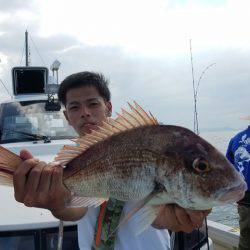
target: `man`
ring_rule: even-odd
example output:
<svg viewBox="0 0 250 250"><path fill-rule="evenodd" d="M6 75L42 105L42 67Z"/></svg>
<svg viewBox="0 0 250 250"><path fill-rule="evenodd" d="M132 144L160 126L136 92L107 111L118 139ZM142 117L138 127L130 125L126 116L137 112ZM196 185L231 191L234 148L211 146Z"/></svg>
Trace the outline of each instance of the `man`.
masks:
<svg viewBox="0 0 250 250"><path fill-rule="evenodd" d="M29 152L22 150L19 155L25 160L15 172L14 179L15 197L17 201L24 203L27 206L37 207L49 209L55 217L62 220L79 221L78 228L79 249L91 249L96 233L95 227L99 211L99 208L71 208L65 206L66 202L70 200L71 195L62 182L62 168L58 166L50 166L33 158ZM59 100L65 107L64 114L68 122L80 136L90 132L91 129L94 129L110 116L112 111L112 105L110 99L110 93L107 80L100 74L89 72L81 72L68 77L61 83L58 94ZM152 224L152 227L145 231L140 236L135 237L131 229L134 225L132 220L125 225L121 227L115 239L115 249L169 249L169 238L168 231L158 229L169 229L173 231L179 231L190 232L201 225L205 216L207 215L209 211L196 211L186 210L176 205L166 205ZM131 203L125 203L124 208L125 212L130 209Z"/></svg>
<svg viewBox="0 0 250 250"><path fill-rule="evenodd" d="M248 128L235 135L230 141L228 147L226 155L230 162L235 166L236 170L240 172L243 176L248 185L248 189L245 194L244 198L238 202L238 206L239 220L240 231L239 250L250 250L250 125Z"/></svg>

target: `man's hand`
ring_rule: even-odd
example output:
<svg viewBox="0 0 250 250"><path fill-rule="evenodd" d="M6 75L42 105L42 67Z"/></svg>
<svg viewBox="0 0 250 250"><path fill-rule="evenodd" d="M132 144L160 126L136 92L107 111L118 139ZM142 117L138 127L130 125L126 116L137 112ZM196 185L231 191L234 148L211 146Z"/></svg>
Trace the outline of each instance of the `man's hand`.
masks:
<svg viewBox="0 0 250 250"><path fill-rule="evenodd" d="M51 166L41 161L34 159L32 155L26 150L22 150L20 153L20 156L24 161L15 171L13 179L15 195L15 199L19 202L24 203L26 206L31 207L45 208L54 211L60 211L65 209L65 203L71 199L71 195L69 190L63 185L62 180L63 171L62 167L58 166Z"/></svg>
<svg viewBox="0 0 250 250"><path fill-rule="evenodd" d="M161 210L159 214L155 220L152 225L153 226L158 229L168 229L172 231L177 232L182 231L188 233L192 232L194 229L200 227L203 223L203 221L207 215L212 211L210 210L201 210L197 211L188 209L185 209L175 204L170 204L162 206Z"/></svg>

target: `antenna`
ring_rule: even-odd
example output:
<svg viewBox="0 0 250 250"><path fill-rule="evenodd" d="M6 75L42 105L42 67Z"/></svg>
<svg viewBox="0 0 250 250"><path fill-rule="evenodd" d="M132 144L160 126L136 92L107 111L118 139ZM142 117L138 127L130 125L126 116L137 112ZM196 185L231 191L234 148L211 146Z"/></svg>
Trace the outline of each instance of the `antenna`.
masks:
<svg viewBox="0 0 250 250"><path fill-rule="evenodd" d="M198 96L198 89L201 81L203 77L209 68L217 64L215 63L213 63L207 66L202 72L198 80L197 85L195 84L194 71L193 64L192 47L192 41L190 38L190 54L191 64L192 76L193 90L194 106L194 110L193 127L193 131L197 134L199 135L199 131L198 116L197 104Z"/></svg>
<svg viewBox="0 0 250 250"><path fill-rule="evenodd" d="M25 63L26 61L25 65L26 67L30 66L30 55L28 43L28 32L26 29L25 34Z"/></svg>

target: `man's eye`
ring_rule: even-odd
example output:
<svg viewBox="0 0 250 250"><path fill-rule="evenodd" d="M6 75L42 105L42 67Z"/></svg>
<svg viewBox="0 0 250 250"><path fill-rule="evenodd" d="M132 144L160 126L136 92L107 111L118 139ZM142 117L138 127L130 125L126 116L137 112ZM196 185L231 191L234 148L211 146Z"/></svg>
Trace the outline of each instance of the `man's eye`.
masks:
<svg viewBox="0 0 250 250"><path fill-rule="evenodd" d="M72 106L68 109L71 111L77 110L78 107L76 106Z"/></svg>
<svg viewBox="0 0 250 250"><path fill-rule="evenodd" d="M89 104L89 106L94 107L99 105L99 103L97 102L93 102Z"/></svg>

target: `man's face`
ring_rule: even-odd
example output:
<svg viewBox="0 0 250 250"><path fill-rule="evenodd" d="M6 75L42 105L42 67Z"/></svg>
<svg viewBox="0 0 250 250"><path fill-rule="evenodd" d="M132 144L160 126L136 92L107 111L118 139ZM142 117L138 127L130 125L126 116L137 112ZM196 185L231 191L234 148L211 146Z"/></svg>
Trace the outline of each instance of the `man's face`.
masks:
<svg viewBox="0 0 250 250"><path fill-rule="evenodd" d="M111 102L108 102L103 99L96 88L92 86L84 86L69 90L66 94L66 110L63 112L68 122L75 130L80 136L91 132L91 129L95 129L97 125L101 125L103 120L104 122L107 118L107 117L111 115L112 107Z"/></svg>

